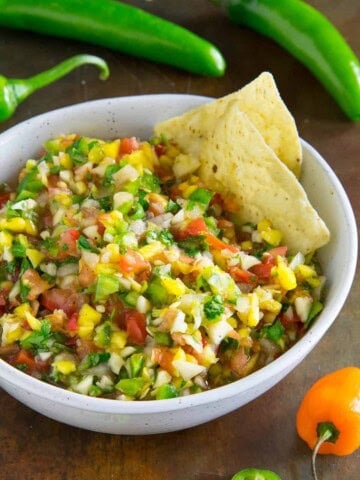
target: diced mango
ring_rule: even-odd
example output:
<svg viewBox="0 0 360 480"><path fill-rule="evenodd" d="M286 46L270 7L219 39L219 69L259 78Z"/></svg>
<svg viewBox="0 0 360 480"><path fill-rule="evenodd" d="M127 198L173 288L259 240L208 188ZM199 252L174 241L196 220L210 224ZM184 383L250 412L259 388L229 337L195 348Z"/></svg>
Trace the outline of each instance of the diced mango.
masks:
<svg viewBox="0 0 360 480"><path fill-rule="evenodd" d="M25 311L24 314L25 318L31 329L35 331L39 331L41 328L41 321L35 317L29 312L31 311Z"/></svg>
<svg viewBox="0 0 360 480"><path fill-rule="evenodd" d="M118 158L120 144L120 140L117 139L109 143L106 143L102 145L102 149L106 157L110 157L114 159Z"/></svg>
<svg viewBox="0 0 360 480"><path fill-rule="evenodd" d="M31 313L31 308L29 304L27 303L23 303L15 308L14 311L15 315L20 318L22 319L26 319L25 315L27 311L28 312Z"/></svg>
<svg viewBox="0 0 360 480"><path fill-rule="evenodd" d="M162 283L168 293L177 297L179 297L185 294L186 288L185 284L179 278L175 279L168 277L162 277L161 280Z"/></svg>
<svg viewBox="0 0 360 480"><path fill-rule="evenodd" d="M125 347L127 339L127 332L122 330L118 331L116 331L112 333L109 347L110 351L114 351L121 350Z"/></svg>
<svg viewBox="0 0 360 480"><path fill-rule="evenodd" d="M160 253L165 249L165 247L161 242L157 241L156 241L144 246L139 249L138 252L142 255L145 260L150 260Z"/></svg>
<svg viewBox="0 0 360 480"><path fill-rule="evenodd" d="M64 375L68 375L72 373L76 370L76 365L74 361L70 360L58 360L60 361L56 361L52 364L55 369L59 372Z"/></svg>
<svg viewBox="0 0 360 480"><path fill-rule="evenodd" d="M45 255L37 249L27 248L26 251L26 255L29 259L33 267L36 268L42 261L45 257Z"/></svg>
<svg viewBox="0 0 360 480"><path fill-rule="evenodd" d="M100 322L102 315L101 313L97 311L88 304L84 304L81 308L79 313L78 324L79 328L78 329L79 336L82 338L89 338L91 335L96 325Z"/></svg>
<svg viewBox="0 0 360 480"><path fill-rule="evenodd" d="M285 290L292 290L296 288L297 284L297 282L295 274L293 270L289 267L282 261L281 260L275 268L274 266L274 271L273 273L276 277L281 287Z"/></svg>
<svg viewBox="0 0 360 480"><path fill-rule="evenodd" d="M33 222L29 219L24 219L20 217L15 217L8 220L6 219L0 219L0 230L9 230L13 232L20 233L27 233L30 235L37 235L37 229Z"/></svg>

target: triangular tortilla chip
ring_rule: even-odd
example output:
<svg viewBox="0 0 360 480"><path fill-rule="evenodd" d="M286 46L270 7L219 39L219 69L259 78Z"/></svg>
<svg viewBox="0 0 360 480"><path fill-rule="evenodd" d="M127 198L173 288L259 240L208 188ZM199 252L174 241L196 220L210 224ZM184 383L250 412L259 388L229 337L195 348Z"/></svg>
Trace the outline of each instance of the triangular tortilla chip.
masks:
<svg viewBox="0 0 360 480"><path fill-rule="evenodd" d="M245 114L239 111L236 105L232 105L218 120L215 127L208 132L207 139L202 144L199 155L201 164L200 171L200 178L208 187L234 196L239 206L239 217L244 221L250 221L256 223L264 219L270 220L273 226L283 233L283 242L293 254L299 251L305 254L314 251L327 243L329 239L329 232L325 224L311 205L303 188L292 172L280 161Z"/></svg>
<svg viewBox="0 0 360 480"><path fill-rule="evenodd" d="M302 154L300 141L294 119L281 98L273 77L270 73L264 72L253 81L238 91L192 110L180 116L169 119L155 126L155 135L164 135L172 139L183 149L194 156L198 156L201 142L213 128L217 120L231 104L235 104L242 112L246 113L251 121L261 134L268 145L281 160L299 177L301 168Z"/></svg>

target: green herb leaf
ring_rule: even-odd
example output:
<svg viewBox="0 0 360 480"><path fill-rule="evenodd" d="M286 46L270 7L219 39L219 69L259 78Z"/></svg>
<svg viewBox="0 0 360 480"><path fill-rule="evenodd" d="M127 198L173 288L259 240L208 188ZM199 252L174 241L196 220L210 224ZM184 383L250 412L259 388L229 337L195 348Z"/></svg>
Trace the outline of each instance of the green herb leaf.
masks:
<svg viewBox="0 0 360 480"><path fill-rule="evenodd" d="M205 240L205 236L201 235L193 235L195 236L190 236L184 240L178 242L178 246L184 250L186 254L190 256L194 256L198 253L202 251L208 250L208 246L206 241Z"/></svg>
<svg viewBox="0 0 360 480"><path fill-rule="evenodd" d="M214 320L218 318L225 310L221 297L218 295L214 295L210 297L210 299L205 302L204 307L204 311L205 315L208 320Z"/></svg>
<svg viewBox="0 0 360 480"><path fill-rule="evenodd" d="M89 241L85 236L81 235L80 236L77 241L78 248L80 249L89 251L94 253L98 253L99 251L97 248L93 247Z"/></svg>
<svg viewBox="0 0 360 480"><path fill-rule="evenodd" d="M261 331L261 334L270 340L271 340L276 343L280 340L283 335L285 331L285 329L281 323L279 319L277 319L272 325L263 327Z"/></svg>

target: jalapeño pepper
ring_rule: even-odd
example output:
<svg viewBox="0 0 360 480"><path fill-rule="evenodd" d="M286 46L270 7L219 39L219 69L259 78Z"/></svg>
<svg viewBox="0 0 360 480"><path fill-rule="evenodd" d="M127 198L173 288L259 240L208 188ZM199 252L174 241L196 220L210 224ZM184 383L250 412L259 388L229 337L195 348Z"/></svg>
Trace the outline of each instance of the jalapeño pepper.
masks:
<svg viewBox="0 0 360 480"><path fill-rule="evenodd" d="M233 476L231 480L281 480L281 479L278 475L273 472L269 470L260 469L254 468L249 468L240 471Z"/></svg>
<svg viewBox="0 0 360 480"><path fill-rule="evenodd" d="M326 88L349 118L355 121L360 121L360 63L358 58L344 38L336 28L324 15L314 8L301 0L212 0L212 2L223 6L232 21L253 29L259 33L269 37L287 50L310 70Z"/></svg>
<svg viewBox="0 0 360 480"><path fill-rule="evenodd" d="M92 64L97 66L100 70L100 78L104 80L109 76L109 70L105 61L97 56L82 54L70 58L50 69L40 73L27 79L9 79L0 75L0 121L4 121L11 117L20 103L26 99L29 95L64 76L70 72L75 68L87 64Z"/></svg>
<svg viewBox="0 0 360 480"><path fill-rule="evenodd" d="M166 63L198 74L212 76L221 76L225 69L225 62L220 52L215 46L184 28L135 7L113 0L0 0L0 25L7 27L28 30L40 33L84 41L152 60L157 62Z"/></svg>

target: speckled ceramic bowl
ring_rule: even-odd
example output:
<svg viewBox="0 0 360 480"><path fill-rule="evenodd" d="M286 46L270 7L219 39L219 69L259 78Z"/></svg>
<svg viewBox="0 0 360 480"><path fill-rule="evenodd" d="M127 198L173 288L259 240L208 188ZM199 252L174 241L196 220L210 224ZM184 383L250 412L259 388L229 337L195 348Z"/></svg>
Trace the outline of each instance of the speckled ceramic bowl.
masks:
<svg viewBox="0 0 360 480"><path fill-rule="evenodd" d="M325 307L314 325L297 344L275 361L245 378L223 387L189 396L165 400L131 402L94 398L66 391L33 378L0 360L0 386L11 395L29 407L49 417L71 425L95 431L118 434L149 434L173 431L190 427L212 420L236 409L256 398L273 386L298 365L316 345L337 317L348 295L354 276L357 258L357 230L352 208L341 184L325 160L308 143L302 141L304 158L302 182L312 202L329 227L332 235L331 241L319 254L328 282L328 293ZM165 94L107 99L84 103L43 114L16 126L0 135L0 181L8 181L15 177L21 166L27 159L36 156L45 140L63 133L75 133L102 138L136 135L144 139L151 137L153 124L210 100L203 97Z"/></svg>

